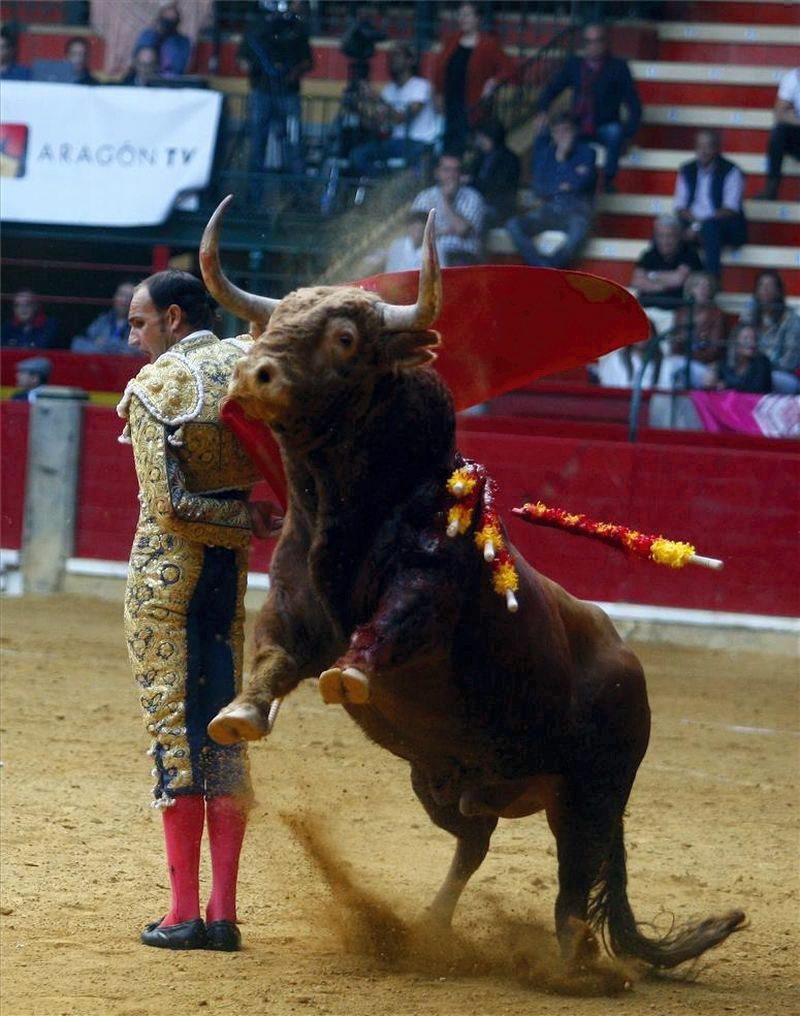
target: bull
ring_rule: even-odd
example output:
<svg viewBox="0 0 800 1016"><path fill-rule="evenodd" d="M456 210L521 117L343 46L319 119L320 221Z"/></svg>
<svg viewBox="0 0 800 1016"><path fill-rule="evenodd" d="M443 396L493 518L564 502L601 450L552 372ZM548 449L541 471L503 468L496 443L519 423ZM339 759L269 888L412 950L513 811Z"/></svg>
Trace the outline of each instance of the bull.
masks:
<svg viewBox="0 0 800 1016"><path fill-rule="evenodd" d="M440 337L432 329L442 297L431 219L426 227L417 303L398 307L355 287L300 288L279 301L243 292L224 276L217 253L223 203L210 219L201 244L201 267L208 288L221 304L249 322L256 342L238 364L229 393L250 416L266 423L278 441L287 479L288 503L283 530L272 559L270 591L258 618L249 686L209 724L210 735L222 743L259 739L268 732L270 707L307 677L318 677L324 701L340 703L369 738L409 763L413 790L432 821L457 839L452 865L430 908L431 919L449 927L461 893L485 857L498 820L544 812L557 843L558 873L555 925L562 954L572 970L591 962L600 932L610 954L635 957L657 968L670 968L698 956L742 926L745 915L737 909L656 939L643 934L628 902L623 812L649 740L650 716L643 668L601 609L576 599L530 566L508 542L508 550L519 578L517 611L511 613L489 580L486 564L469 537L452 539L447 532L447 480L462 462L455 447L455 417L451 394L431 366Z"/></svg>

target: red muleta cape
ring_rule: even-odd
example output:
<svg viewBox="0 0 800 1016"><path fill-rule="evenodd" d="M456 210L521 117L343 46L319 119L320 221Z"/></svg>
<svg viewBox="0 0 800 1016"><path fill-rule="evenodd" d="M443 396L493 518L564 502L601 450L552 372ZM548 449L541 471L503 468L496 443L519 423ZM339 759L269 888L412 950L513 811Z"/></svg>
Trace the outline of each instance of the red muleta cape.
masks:
<svg viewBox="0 0 800 1016"><path fill-rule="evenodd" d="M442 274L443 308L435 326L443 337L435 367L452 391L457 412L545 376L582 365L614 349L645 339L649 333L649 323L639 303L626 289L606 279L583 273L516 265L488 266L443 269ZM224 405L220 414L252 458L282 508L286 506L287 489L278 446L265 424L247 417L239 404L231 401ZM413 304L417 297L418 271L372 276L354 284L396 304Z"/></svg>

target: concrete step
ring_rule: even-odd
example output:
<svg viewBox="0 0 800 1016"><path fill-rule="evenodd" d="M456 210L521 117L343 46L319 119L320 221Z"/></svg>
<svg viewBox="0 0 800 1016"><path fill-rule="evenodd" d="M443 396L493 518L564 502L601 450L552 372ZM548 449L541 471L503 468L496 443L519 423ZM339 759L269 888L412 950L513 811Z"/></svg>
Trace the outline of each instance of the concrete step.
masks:
<svg viewBox="0 0 800 1016"><path fill-rule="evenodd" d="M722 257L722 290L728 292L752 292L756 276L764 269L771 268L780 271L788 293L795 294L800 293L800 253L797 249L770 245L747 244L738 250L727 250ZM647 242L640 239L616 239L612 237L596 237L587 242L580 258L573 267L578 270L604 277L624 286L629 285L635 265ZM520 263L520 257L506 229L494 229L487 236L486 250L494 263Z"/></svg>
<svg viewBox="0 0 800 1016"><path fill-rule="evenodd" d="M636 143L645 148L658 148L677 149L694 148L697 127L684 125L656 124L643 123L636 134ZM750 128L734 128L726 125L722 132L722 144L725 154L735 159L738 153L766 151L770 132L766 129ZM710 119L709 124L715 123Z"/></svg>
<svg viewBox="0 0 800 1016"><path fill-rule="evenodd" d="M639 148L635 146L619 161L622 168L649 170L656 171L670 169L674 171L682 164L692 159L694 155L693 150ZM734 161L744 174L760 174L764 172L765 157L763 153L754 153L737 153ZM784 177L800 177L800 162L790 159L786 159L783 170ZM605 150L597 144L598 164L604 163Z"/></svg>
<svg viewBox="0 0 800 1016"><path fill-rule="evenodd" d="M650 215L620 214L600 211L593 222L593 229L597 234L616 238L633 238L648 242L652 235L654 218ZM758 245L795 247L800 228L796 222L767 222L750 220L748 226L748 241Z"/></svg>
<svg viewBox="0 0 800 1016"><path fill-rule="evenodd" d="M611 195L601 194L596 197L595 207L598 213L608 213L618 216L648 217L650 221L657 216L671 213L673 209L673 201L671 196L662 196L645 193L620 193ZM751 222L776 222L790 224L800 223L800 204L788 201L745 201L745 213ZM526 188L519 191L519 202L521 207L529 207L533 202L533 193Z"/></svg>
<svg viewBox="0 0 800 1016"><path fill-rule="evenodd" d="M666 3L666 14L670 21L682 19L688 24L693 24L695 18L701 23L717 23L751 25L800 26L800 10L795 0L725 0L704 0L700 3L679 0Z"/></svg>
<svg viewBox="0 0 800 1016"><path fill-rule="evenodd" d="M599 194L595 204L597 215L593 228L600 234L621 238L651 239L654 218L673 212L673 201L671 195L621 194L611 195ZM749 224L749 238L751 242L760 245L796 247L800 228L800 203L792 202L745 201L745 210ZM531 203L531 193L526 191L521 194L520 203L523 207Z"/></svg>
<svg viewBox="0 0 800 1016"><path fill-rule="evenodd" d="M723 256L723 265L732 265L752 267L773 267L780 271L787 269L800 271L800 250L778 246L746 244L737 251L727 251ZM638 239L620 239L608 237L597 237L588 241L583 252L586 258L631 262L635 262L643 251L643 242ZM506 229L496 229L489 232L488 249L495 253L511 254L515 252L515 248Z"/></svg>
<svg viewBox="0 0 800 1016"><path fill-rule="evenodd" d="M777 87L781 78L791 67L734 64L724 65L682 61L631 61L630 66L633 77L640 82L646 81L723 84L736 85L769 86Z"/></svg>
<svg viewBox="0 0 800 1016"><path fill-rule="evenodd" d="M717 64L784 64L795 67L800 61L800 35L789 25L734 24L679 22L664 22L656 26L659 59L674 61L695 61Z"/></svg>
<svg viewBox="0 0 800 1016"><path fill-rule="evenodd" d="M772 110L752 108L726 107L698 105L678 105L648 104L643 106L643 122L650 124L687 126L698 128L712 125L720 129L728 128L769 130L774 122Z"/></svg>
<svg viewBox="0 0 800 1016"><path fill-rule="evenodd" d="M748 44L791 44L800 47L797 34L790 25L783 25L682 21L664 21L656 25L656 30L659 41L677 41L718 42ZM696 9L701 11L709 5L706 3Z"/></svg>

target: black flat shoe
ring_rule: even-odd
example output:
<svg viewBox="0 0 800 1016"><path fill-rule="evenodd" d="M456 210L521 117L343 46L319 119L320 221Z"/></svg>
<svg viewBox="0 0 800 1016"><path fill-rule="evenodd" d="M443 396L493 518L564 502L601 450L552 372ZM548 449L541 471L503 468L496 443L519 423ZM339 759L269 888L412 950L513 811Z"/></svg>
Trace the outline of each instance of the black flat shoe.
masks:
<svg viewBox="0 0 800 1016"><path fill-rule="evenodd" d="M199 918L177 924L162 927L160 920L147 925L141 934L141 942L146 945L156 947L176 950L201 949L206 947L206 930L203 920Z"/></svg>
<svg viewBox="0 0 800 1016"><path fill-rule="evenodd" d="M206 928L206 948L210 950L225 951L238 951L241 946L241 934L236 923L224 920L219 920L208 924Z"/></svg>

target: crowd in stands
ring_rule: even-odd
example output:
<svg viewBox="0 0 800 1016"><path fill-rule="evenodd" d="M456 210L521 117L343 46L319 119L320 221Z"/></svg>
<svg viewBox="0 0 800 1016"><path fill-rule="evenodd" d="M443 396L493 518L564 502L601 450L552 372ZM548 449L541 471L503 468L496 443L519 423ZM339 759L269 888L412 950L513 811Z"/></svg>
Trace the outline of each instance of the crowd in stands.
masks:
<svg viewBox="0 0 800 1016"><path fill-rule="evenodd" d="M129 332L128 313L135 286L133 281L124 281L118 285L113 295L109 309L97 316L87 327L84 334L76 335L70 340L57 320L46 315L41 308L39 298L31 290L20 290L13 296L12 313L0 330L0 344L6 348L24 348L41 350L58 349L68 349L75 353L141 356L140 351L128 345Z"/></svg>
<svg viewBox="0 0 800 1016"><path fill-rule="evenodd" d="M592 230L597 193L616 194L619 161L636 137L643 110L628 62L612 53L607 24L591 21L581 29L581 54L567 56L542 89L532 116L532 143L527 168L508 146L504 125L492 112L492 94L520 70L493 33L483 30L477 3L460 3L455 12L456 31L443 36L428 79L420 73L416 51L406 43L393 44L388 54L389 83L378 89L369 80L371 59L381 35L379 5L361 4L340 47L350 60L350 77L341 110L357 123L339 152L345 158L344 174L359 180L380 177L402 167L416 173L421 185L409 208L401 235L372 259L378 270L394 271L418 268L425 212L436 208L439 254L445 266L473 265L492 260L489 233L504 226L521 258L531 266L562 268L575 264ZM729 336L717 299L723 251L747 242L743 170L723 154L720 132L708 126L696 132L694 158L676 168L672 214L655 220L652 240L639 257L630 284L648 313L657 342L620 351L600 363L596 375L603 384L631 384L648 358L644 385L800 392L800 318L786 303L782 278L772 269L759 275L751 301ZM253 4L236 58L249 83L247 115L249 203L258 207L268 171L303 175L300 87L313 62L304 2ZM192 69L193 39L182 33L180 4L161 2L154 20L136 38L128 70L116 84L149 87L183 77ZM759 199L777 198L785 156L800 157L800 69L792 70L780 81L767 154L767 184ZM56 348L66 340L29 290L15 295L12 314L2 328L2 345L41 349ZM122 283L114 295L111 307L70 343L75 352L127 353L127 316L132 284ZM75 84L97 85L89 67L87 39L76 36L65 44L65 59ZM31 69L18 65L15 36L4 28L0 42L0 77L5 80L30 81ZM558 100L568 89L572 96L568 107ZM603 166L598 168L597 147L603 150Z"/></svg>

